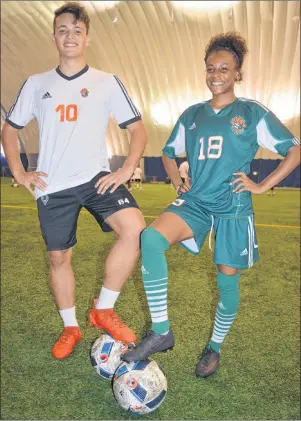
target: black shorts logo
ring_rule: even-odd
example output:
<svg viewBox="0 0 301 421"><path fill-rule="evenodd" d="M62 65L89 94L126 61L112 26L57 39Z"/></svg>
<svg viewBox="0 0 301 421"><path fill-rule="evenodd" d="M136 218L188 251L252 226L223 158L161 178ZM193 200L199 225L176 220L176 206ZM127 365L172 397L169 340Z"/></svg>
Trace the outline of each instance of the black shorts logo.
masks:
<svg viewBox="0 0 301 421"><path fill-rule="evenodd" d="M41 200L44 205L45 206L46 206L49 200L49 196L47 195L43 196L41 196Z"/></svg>
<svg viewBox="0 0 301 421"><path fill-rule="evenodd" d="M123 205L127 203L129 204L130 203L128 199L126 198L124 199L119 199L118 202L119 205Z"/></svg>

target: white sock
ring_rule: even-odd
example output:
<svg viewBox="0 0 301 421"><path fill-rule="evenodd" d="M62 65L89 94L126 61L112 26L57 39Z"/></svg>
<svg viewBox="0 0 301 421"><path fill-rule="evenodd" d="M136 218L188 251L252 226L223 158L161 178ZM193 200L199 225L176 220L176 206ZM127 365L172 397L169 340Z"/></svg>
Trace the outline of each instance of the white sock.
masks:
<svg viewBox="0 0 301 421"><path fill-rule="evenodd" d="M59 310L59 313L63 321L64 325L64 327L72 327L79 326L75 315L75 307L74 307L67 309Z"/></svg>
<svg viewBox="0 0 301 421"><path fill-rule="evenodd" d="M114 308L115 303L120 293L120 292L110 290L102 286L98 300L95 306L97 310L98 309L107 309Z"/></svg>

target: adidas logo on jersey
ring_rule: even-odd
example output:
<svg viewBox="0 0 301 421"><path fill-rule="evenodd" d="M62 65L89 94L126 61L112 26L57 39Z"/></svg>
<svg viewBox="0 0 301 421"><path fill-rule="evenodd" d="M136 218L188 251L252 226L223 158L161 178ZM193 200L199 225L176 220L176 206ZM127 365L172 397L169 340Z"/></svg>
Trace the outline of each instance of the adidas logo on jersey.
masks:
<svg viewBox="0 0 301 421"><path fill-rule="evenodd" d="M47 92L43 95L42 99L51 98L52 98L52 97L49 92Z"/></svg>
<svg viewBox="0 0 301 421"><path fill-rule="evenodd" d="M189 130L192 130L196 128L196 126L195 121L189 128Z"/></svg>
<svg viewBox="0 0 301 421"><path fill-rule="evenodd" d="M218 303L218 308L219 306L222 310L226 310L226 308L221 301Z"/></svg>
<svg viewBox="0 0 301 421"><path fill-rule="evenodd" d="M143 265L141 268L142 273L145 274L149 274L149 273L145 268Z"/></svg>
<svg viewBox="0 0 301 421"><path fill-rule="evenodd" d="M248 255L248 250L245 248L240 254L240 256Z"/></svg>

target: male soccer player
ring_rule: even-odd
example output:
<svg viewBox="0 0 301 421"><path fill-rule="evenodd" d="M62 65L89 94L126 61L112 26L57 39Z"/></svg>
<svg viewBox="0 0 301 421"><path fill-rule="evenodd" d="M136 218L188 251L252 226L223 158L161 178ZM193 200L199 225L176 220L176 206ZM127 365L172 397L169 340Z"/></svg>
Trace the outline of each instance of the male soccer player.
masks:
<svg viewBox="0 0 301 421"><path fill-rule="evenodd" d="M49 256L51 287L65 328L52 350L53 357L60 359L67 357L81 338L81 334L75 311L75 280L71 264L72 248L77 243L76 234L77 222L80 211L84 207L92 214L104 232L114 230L118 237L106 261L103 286L89 316L90 324L106 330L116 339L127 342L135 341L135 334L120 319L114 311L114 306L123 285L130 275L139 255L139 236L146 223L134 199L123 184L129 179L141 158L147 142L147 134L138 111L118 77L90 67L86 62L85 51L89 41L89 18L84 7L75 2L69 2L56 10L53 23L53 36L59 55L59 66L47 72L31 76L24 83L7 116L3 131L3 147L11 170L16 181L26 187L36 199L42 235L46 244ZM120 127L129 131L131 139L128 157L119 171L110 174L105 136L110 113L114 116ZM38 121L40 146L37 170L33 172L25 172L20 159L18 147L18 131L34 118ZM30 186L35 185L34 192Z"/></svg>

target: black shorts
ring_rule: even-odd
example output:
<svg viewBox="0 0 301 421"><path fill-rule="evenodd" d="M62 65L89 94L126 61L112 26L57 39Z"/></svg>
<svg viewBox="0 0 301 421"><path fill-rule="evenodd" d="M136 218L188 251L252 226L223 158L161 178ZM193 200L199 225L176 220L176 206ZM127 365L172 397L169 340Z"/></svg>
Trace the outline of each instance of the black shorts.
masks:
<svg viewBox="0 0 301 421"><path fill-rule="evenodd" d="M105 223L106 218L118 211L127 208L139 208L135 200L124 185L120 185L115 192L111 193L109 188L103 195L97 193L95 186L96 181L100 178L110 173L108 172L100 172L88 182L81 185L57 192L38 198L37 202L41 231L48 251L57 250L65 250L75 245L77 241L76 236L77 222L79 214L82 208L87 209L94 217L104 232L112 231L111 227Z"/></svg>

